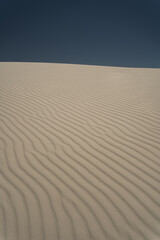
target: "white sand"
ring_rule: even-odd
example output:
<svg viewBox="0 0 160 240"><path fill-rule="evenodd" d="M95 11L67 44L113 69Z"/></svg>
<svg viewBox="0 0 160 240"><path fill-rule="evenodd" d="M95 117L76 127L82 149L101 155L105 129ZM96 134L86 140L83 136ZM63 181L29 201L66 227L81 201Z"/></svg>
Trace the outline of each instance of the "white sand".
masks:
<svg viewBox="0 0 160 240"><path fill-rule="evenodd" d="M160 69L138 69L60 64L34 63L0 63L0 213L0 240L142 240L160 240Z"/></svg>

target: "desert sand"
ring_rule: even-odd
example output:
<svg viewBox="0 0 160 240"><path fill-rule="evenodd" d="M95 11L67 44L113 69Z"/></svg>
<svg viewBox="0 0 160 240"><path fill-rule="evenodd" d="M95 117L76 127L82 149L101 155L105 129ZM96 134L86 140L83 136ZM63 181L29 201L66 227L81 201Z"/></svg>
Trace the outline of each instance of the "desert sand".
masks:
<svg viewBox="0 0 160 240"><path fill-rule="evenodd" d="M0 240L156 240L160 239L160 69L141 69L63 64L41 63L0 63Z"/></svg>

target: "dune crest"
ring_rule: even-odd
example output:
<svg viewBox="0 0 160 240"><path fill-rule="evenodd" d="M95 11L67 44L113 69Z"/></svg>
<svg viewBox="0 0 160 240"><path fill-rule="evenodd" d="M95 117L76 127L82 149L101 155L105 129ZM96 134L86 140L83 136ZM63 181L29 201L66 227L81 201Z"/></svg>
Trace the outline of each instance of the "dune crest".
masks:
<svg viewBox="0 0 160 240"><path fill-rule="evenodd" d="M80 65L40 63L0 63L0 213L0 239L13 240L119 240L143 240L160 238L160 88L160 69L146 69L107 67Z"/></svg>

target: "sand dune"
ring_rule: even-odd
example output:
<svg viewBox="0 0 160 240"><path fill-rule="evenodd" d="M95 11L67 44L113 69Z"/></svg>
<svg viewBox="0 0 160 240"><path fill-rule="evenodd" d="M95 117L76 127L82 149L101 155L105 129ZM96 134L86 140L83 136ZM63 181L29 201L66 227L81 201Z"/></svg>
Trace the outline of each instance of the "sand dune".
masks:
<svg viewBox="0 0 160 240"><path fill-rule="evenodd" d="M160 69L138 69L60 64L34 63L0 63L0 196L0 240L119 240L160 240Z"/></svg>

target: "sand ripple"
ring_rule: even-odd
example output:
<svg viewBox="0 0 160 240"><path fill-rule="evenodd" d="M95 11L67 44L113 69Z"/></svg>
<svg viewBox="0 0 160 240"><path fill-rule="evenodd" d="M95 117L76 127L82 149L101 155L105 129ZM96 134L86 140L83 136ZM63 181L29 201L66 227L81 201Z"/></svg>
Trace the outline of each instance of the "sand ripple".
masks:
<svg viewBox="0 0 160 240"><path fill-rule="evenodd" d="M9 240L115 240L156 240L160 238L160 93L160 69L134 69L61 64L31 63L0 63L0 213L0 239Z"/></svg>

